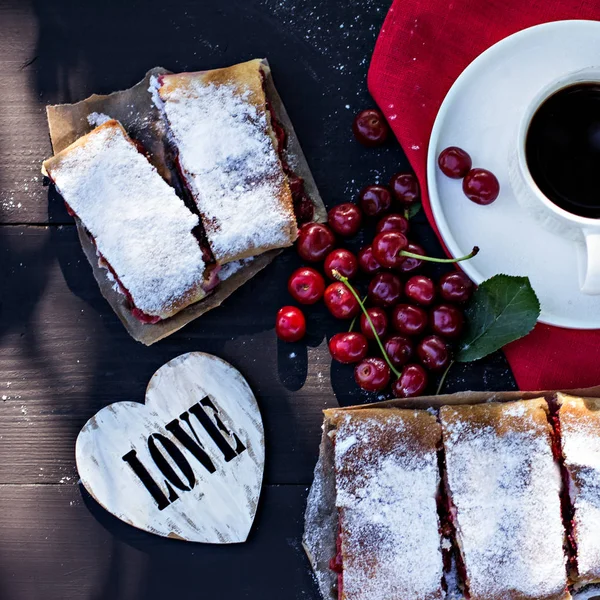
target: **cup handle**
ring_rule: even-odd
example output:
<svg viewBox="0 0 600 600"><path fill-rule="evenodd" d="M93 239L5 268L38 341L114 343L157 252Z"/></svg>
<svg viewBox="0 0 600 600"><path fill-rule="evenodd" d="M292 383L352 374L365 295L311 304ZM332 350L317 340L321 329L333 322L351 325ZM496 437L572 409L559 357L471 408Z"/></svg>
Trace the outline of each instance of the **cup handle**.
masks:
<svg viewBox="0 0 600 600"><path fill-rule="evenodd" d="M584 230L584 234L586 246L585 252L586 258L586 265L581 292L591 295L596 295L600 294L600 233L596 230Z"/></svg>

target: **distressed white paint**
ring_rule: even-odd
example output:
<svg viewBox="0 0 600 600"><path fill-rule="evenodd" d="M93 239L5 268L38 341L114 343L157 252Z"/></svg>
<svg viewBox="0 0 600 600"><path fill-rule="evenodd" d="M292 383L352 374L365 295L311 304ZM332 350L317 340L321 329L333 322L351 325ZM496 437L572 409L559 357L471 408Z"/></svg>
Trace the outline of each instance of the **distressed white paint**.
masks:
<svg viewBox="0 0 600 600"><path fill-rule="evenodd" d="M89 420L79 434L76 445L76 461L81 480L92 496L107 510L122 520L138 528L163 536L208 543L233 543L246 541L256 512L264 468L264 435L262 422L256 399L242 375L229 364L216 357L202 353L189 353L178 357L163 365L153 376L148 385L145 405L134 402L119 402L105 407ZM122 457L133 448L142 462L165 493L164 477L153 461L148 450L147 439L153 433L160 433L173 440L189 462L196 477L196 485L189 491L176 490L179 498L161 511L156 502ZM165 429L165 425L182 414L207 395L219 410L221 419L229 430L235 432L247 449L227 463L210 437L193 416L194 429L217 469L213 474L208 473L191 453L187 450Z"/></svg>

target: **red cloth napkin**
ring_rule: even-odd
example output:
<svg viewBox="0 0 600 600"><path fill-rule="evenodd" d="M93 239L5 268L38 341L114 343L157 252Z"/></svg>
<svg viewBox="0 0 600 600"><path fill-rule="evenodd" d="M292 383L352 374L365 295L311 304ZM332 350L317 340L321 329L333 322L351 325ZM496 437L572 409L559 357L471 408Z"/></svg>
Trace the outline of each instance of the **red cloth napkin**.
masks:
<svg viewBox="0 0 600 600"><path fill-rule="evenodd" d="M432 226L439 236L430 208L426 191L426 159L429 138L436 114L448 90L465 67L482 52L501 39L522 29L545 22L567 19L600 19L600 5L597 0L472 0L395 0L387 16L377 41L368 76L368 89L386 117L406 153L421 183L425 211ZM505 351L520 390L558 389L591 386L600 383L600 330L588 331L570 330L538 324L532 333L506 347Z"/></svg>

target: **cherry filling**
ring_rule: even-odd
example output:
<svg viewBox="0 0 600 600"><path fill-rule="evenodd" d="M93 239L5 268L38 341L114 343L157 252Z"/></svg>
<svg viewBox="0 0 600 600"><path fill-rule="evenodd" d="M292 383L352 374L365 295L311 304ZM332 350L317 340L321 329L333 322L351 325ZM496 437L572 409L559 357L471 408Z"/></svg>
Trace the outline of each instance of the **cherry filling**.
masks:
<svg viewBox="0 0 600 600"><path fill-rule="evenodd" d="M282 166L283 170L287 176L293 202L295 216L299 226L305 223L312 221L314 214L314 205L306 193L303 178L297 175L291 168L284 157L287 140L287 134L281 123L277 119L270 101L266 99L266 106L270 116L271 126L275 134L277 141L277 150ZM264 71L260 70L263 88L266 98L265 77Z"/></svg>
<svg viewBox="0 0 600 600"><path fill-rule="evenodd" d="M330 570L334 571L337 575L338 599L342 600L343 594L343 560L341 547L342 547L341 518L340 514L338 526L338 531L336 539L336 555L330 560L329 565Z"/></svg>
<svg viewBox="0 0 600 600"><path fill-rule="evenodd" d="M560 469L562 482L560 497L563 525L566 532L566 550L568 562L568 571L574 575L578 572L577 559L577 546L575 536L574 508L571 503L569 492L571 482L569 474L565 464L564 457L562 453L561 432L561 425L558 412L560 408L555 398L546 400L550 409L548 416L548 420L552 430L552 447L553 455Z"/></svg>

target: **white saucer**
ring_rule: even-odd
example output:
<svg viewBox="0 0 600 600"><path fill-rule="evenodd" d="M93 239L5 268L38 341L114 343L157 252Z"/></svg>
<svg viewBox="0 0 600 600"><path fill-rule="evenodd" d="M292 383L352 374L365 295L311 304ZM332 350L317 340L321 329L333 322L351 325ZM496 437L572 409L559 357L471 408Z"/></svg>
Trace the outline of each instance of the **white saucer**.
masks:
<svg viewBox="0 0 600 600"><path fill-rule="evenodd" d="M477 284L498 273L528 276L541 302L542 310L540 321L557 326L581 329L600 328L600 297L582 294L579 288L579 268L583 268L583 248L543 228L516 201L508 178L508 160L513 139L523 110L541 88L564 73L600 64L600 22L572 20L549 23L524 30L505 39L488 49L470 64L452 86L439 111L432 131L428 152L427 176L430 201L435 220L446 246L454 257L466 254L476 245L482 249L477 257L460 265ZM499 198L492 205L480 206L468 200L462 192L462 182L445 177L436 165L439 152L450 145L459 146L471 154L474 166L488 168L498 177L501 189Z"/></svg>

